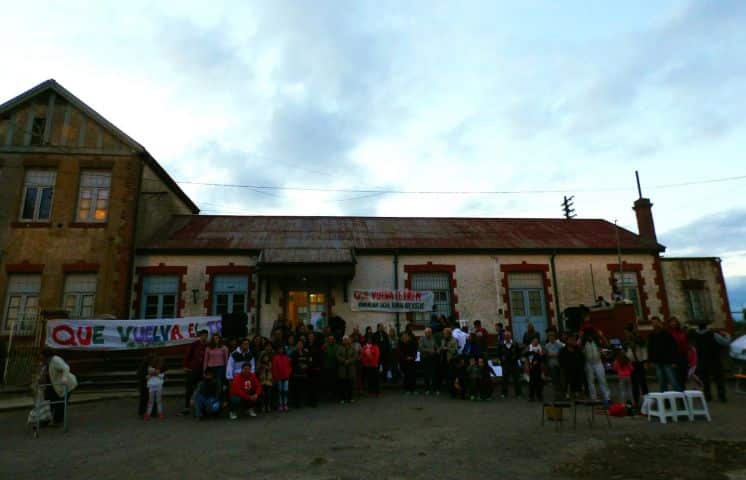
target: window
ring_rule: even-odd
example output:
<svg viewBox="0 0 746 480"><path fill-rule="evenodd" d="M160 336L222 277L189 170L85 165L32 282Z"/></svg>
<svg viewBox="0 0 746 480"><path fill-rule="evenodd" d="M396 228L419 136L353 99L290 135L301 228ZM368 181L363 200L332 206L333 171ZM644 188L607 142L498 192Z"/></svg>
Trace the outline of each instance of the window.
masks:
<svg viewBox="0 0 746 480"><path fill-rule="evenodd" d="M72 319L82 319L93 318L94 314L94 310L96 289L96 274L71 274L66 276L65 283L63 303L63 307Z"/></svg>
<svg viewBox="0 0 746 480"><path fill-rule="evenodd" d="M144 277L143 282L143 293L140 313L142 318L176 318L176 311L177 300L179 293L179 277L175 275L149 275Z"/></svg>
<svg viewBox="0 0 746 480"><path fill-rule="evenodd" d="M14 330L17 333L33 333L39 311L39 296L41 283L41 279L40 275L34 274L15 274L9 276L4 319L3 330L8 331Z"/></svg>
<svg viewBox="0 0 746 480"><path fill-rule="evenodd" d="M80 222L102 222L107 220L108 214L111 179L111 172L101 171L84 171L81 173L77 220Z"/></svg>
<svg viewBox="0 0 746 480"><path fill-rule="evenodd" d="M450 273L410 273L411 286L411 290L418 291L432 291L434 296L434 305L437 309L438 315L444 315L449 318L452 313L451 304ZM429 313L413 313L414 322L420 324L428 324L431 314Z"/></svg>
<svg viewBox="0 0 746 480"><path fill-rule="evenodd" d="M39 146L43 145L44 134L46 123L45 117L34 117L32 123L30 145L35 146Z"/></svg>
<svg viewBox="0 0 746 480"><path fill-rule="evenodd" d="M641 303L637 278L637 274L633 272L616 272L614 275L614 279L617 290L624 300L630 301L634 306L636 316L638 320L644 320Z"/></svg>
<svg viewBox="0 0 746 480"><path fill-rule="evenodd" d="M239 275L216 275L213 279L213 290L212 315L221 315L225 313L232 313L247 312L248 277Z"/></svg>
<svg viewBox="0 0 746 480"><path fill-rule="evenodd" d="M689 312L689 322L698 324L703 323L708 323L711 319L712 313L711 299L708 291L705 287L705 282L696 280L685 280L683 283L685 295Z"/></svg>
<svg viewBox="0 0 746 480"><path fill-rule="evenodd" d="M28 170L26 173L20 219L26 221L49 221L51 211L53 192L56 179L56 171L50 170Z"/></svg>

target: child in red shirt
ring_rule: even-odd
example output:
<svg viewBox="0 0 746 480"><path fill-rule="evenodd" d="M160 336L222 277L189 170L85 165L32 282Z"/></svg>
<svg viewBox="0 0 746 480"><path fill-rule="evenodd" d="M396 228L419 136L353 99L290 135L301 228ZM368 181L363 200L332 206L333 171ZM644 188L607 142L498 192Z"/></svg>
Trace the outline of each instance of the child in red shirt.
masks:
<svg viewBox="0 0 746 480"><path fill-rule="evenodd" d="M633 370L633 364L629 359L624 351L620 351L617 355L617 357L613 365L613 367L617 374L619 385L619 399L621 403L627 403L627 401L632 402L631 378Z"/></svg>
<svg viewBox="0 0 746 480"><path fill-rule="evenodd" d="M278 393L278 411L288 411L288 399L289 381L292 371L291 361L283 346L278 345L275 350L275 353L272 359L272 377Z"/></svg>

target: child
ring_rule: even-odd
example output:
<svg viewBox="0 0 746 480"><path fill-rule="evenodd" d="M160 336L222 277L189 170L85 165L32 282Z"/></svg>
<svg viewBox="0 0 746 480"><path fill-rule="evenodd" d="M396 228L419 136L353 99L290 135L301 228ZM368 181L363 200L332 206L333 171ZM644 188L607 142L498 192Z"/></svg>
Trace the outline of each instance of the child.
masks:
<svg viewBox="0 0 746 480"><path fill-rule="evenodd" d="M617 357L613 365L613 367L618 376L619 388L619 398L620 402L625 404L629 401L631 403L633 398L631 386L631 378L634 366L624 351L620 351L617 355Z"/></svg>
<svg viewBox="0 0 746 480"><path fill-rule="evenodd" d="M469 359L469 366L467 370L469 392L468 392L470 400L474 401L479 398L479 390L482 373L477 362L476 358L473 357Z"/></svg>
<svg viewBox="0 0 746 480"><path fill-rule="evenodd" d="M263 352L259 355L257 369L257 375L262 387L263 393L261 397L261 404L260 408L264 413L268 413L271 411L272 399L273 375L272 377L272 361L274 353L271 344L267 343Z"/></svg>
<svg viewBox="0 0 746 480"><path fill-rule="evenodd" d="M148 369L148 377L147 381L148 395L148 402L146 412L144 416L144 420L149 420L151 417L151 413L155 404L160 419L164 419L164 416L162 400L162 395L164 379L164 375L161 371L161 365L159 361L154 361L152 365Z"/></svg>
<svg viewBox="0 0 746 480"><path fill-rule="evenodd" d="M544 353L542 347L540 346L538 337L534 335L526 353L526 366L529 377L529 402L534 400L543 401L543 365Z"/></svg>
<svg viewBox="0 0 746 480"><path fill-rule="evenodd" d="M289 381L292 371L290 359L282 346L278 345L275 350L275 353L272 359L272 377L277 389L278 395L278 411L288 411L288 399Z"/></svg>
<svg viewBox="0 0 746 480"><path fill-rule="evenodd" d="M698 389L702 389L703 383L696 373L697 368L698 364L698 353L695 344L694 345L695 340L691 337L689 340L689 345L687 353L688 367L687 379L691 381L695 384Z"/></svg>

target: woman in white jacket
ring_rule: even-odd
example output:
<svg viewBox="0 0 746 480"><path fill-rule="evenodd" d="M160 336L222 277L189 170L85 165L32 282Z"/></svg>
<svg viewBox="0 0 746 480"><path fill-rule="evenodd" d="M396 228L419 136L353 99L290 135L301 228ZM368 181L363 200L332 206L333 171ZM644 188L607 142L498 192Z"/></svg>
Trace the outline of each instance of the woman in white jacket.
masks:
<svg viewBox="0 0 746 480"><path fill-rule="evenodd" d="M55 424L60 424L64 422L65 410L63 400L66 393L69 401L70 394L78 385L76 377L71 373L69 365L59 356L54 354L53 350L49 348L45 348L41 351L43 362L41 384L52 384L45 387L44 396L46 400L50 401L50 405L53 415L53 420Z"/></svg>

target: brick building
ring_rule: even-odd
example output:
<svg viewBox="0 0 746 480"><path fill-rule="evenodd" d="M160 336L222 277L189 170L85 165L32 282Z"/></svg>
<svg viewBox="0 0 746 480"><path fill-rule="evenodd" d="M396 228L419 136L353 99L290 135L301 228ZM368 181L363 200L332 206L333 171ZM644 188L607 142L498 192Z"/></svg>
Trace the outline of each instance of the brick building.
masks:
<svg viewBox="0 0 746 480"><path fill-rule="evenodd" d="M721 328L732 326L719 260L715 259L677 259L661 257L665 248L657 242L650 200L641 197L635 203L639 235L603 220L571 219L292 217L199 216L197 207L143 147L51 79L0 106L0 299L2 303L0 338L12 328L22 337L34 332L40 311L64 310L75 318L109 315L120 318L192 316L237 311L249 312L258 330L265 334L279 314L293 322L306 321L315 313L338 314L357 327L397 321L394 314L350 311L349 292L356 288L433 290L438 311L458 319L483 320L489 328L498 320L520 334L529 321L541 328L560 323L560 312L572 306L593 304L595 298L620 293L632 303L638 323L646 329L652 316L676 315L687 321L710 321Z"/></svg>
<svg viewBox="0 0 746 480"><path fill-rule="evenodd" d="M129 312L129 295L136 244L151 235L154 229L173 214L196 214L199 210L143 147L53 80L49 80L0 105L0 286L3 308L0 324L0 339L14 329L16 344L22 344L37 333L38 320L42 312L66 310L71 316L84 318L105 315L125 318Z"/></svg>

